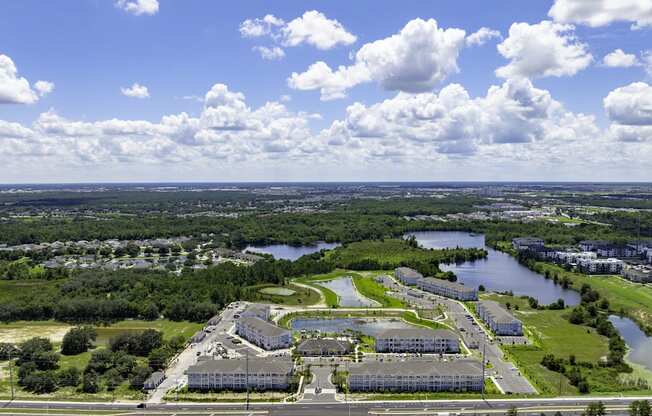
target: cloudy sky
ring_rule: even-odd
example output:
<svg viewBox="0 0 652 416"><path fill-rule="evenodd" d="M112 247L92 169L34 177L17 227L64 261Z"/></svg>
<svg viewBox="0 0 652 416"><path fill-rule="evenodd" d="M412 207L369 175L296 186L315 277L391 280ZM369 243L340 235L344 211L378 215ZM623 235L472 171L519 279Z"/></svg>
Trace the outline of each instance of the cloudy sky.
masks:
<svg viewBox="0 0 652 416"><path fill-rule="evenodd" d="M321 180L652 180L652 0L464 0L248 1L227 2L203 0L25 0L0 2L0 182L184 181Z"/></svg>

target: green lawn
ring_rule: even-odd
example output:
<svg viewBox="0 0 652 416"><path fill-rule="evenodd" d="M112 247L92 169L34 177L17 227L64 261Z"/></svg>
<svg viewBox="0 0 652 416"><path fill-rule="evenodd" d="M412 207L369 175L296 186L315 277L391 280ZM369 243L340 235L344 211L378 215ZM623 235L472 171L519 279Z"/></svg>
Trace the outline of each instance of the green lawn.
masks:
<svg viewBox="0 0 652 416"><path fill-rule="evenodd" d="M577 389L570 385L567 378L540 365L543 355L552 354L559 358L568 359L570 355L575 355L577 361L593 363L596 367L582 369L590 384L592 392L604 392L609 393L627 391L627 387L621 385L618 381L631 376L624 374L618 374L614 369L597 366L598 362L608 354L608 339L598 334L593 328L572 324L565 318L570 310L532 310L524 298L493 294L482 295L482 298L500 302L504 307L508 301L512 305L518 305L518 310L512 310L513 315L523 322L526 335L534 344L530 346L502 346L509 359L513 360L525 376L529 378L542 394L558 395L561 389L561 395L578 395Z"/></svg>
<svg viewBox="0 0 652 416"><path fill-rule="evenodd" d="M560 278L565 276L570 279L575 289L579 290L584 283L589 284L591 287L599 292L601 296L609 300L610 306L610 310L616 313L622 312L637 322L648 332L652 332L652 286L640 284L630 282L618 276L599 276L595 275L591 276L579 273L569 272L562 268L556 265L542 262L536 262L534 270L544 275L547 270L550 276L558 275Z"/></svg>
<svg viewBox="0 0 652 416"><path fill-rule="evenodd" d="M404 302L394 297L387 294L388 289L381 284L376 282L373 277L362 276L362 275L355 273L350 273L356 288L363 296L376 301L383 307L394 308L398 308L405 307Z"/></svg>
<svg viewBox="0 0 652 416"><path fill-rule="evenodd" d="M319 294L313 290L290 284L286 286L266 285L262 285L250 287L258 290L257 297L258 295L260 301L265 302L294 306L300 305L304 306L318 303L320 298Z"/></svg>

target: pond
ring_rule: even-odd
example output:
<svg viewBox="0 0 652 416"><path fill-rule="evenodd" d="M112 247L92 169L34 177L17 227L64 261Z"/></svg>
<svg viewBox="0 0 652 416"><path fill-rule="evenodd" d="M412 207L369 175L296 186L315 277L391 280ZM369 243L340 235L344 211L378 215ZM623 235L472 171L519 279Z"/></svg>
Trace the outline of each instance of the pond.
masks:
<svg viewBox="0 0 652 416"><path fill-rule="evenodd" d="M351 277L345 276L347 277L340 277L332 280L316 282L315 283L331 290L338 296L339 300L338 305L344 307L377 307L382 306L377 302L361 295L354 286L353 281Z"/></svg>
<svg viewBox="0 0 652 416"><path fill-rule="evenodd" d="M458 264L443 264L439 267L445 271L452 271L458 276L458 281L468 286L477 287L481 284L488 290L499 292L511 291L516 295L525 295L533 297L543 304L547 304L557 301L560 297L569 305L577 305L580 301L580 295L576 292L562 287L521 265L512 256L485 246L484 236L465 232L449 231L411 232L407 235L414 235L421 246L427 248L470 248L474 247L485 248L488 252L487 258L470 262L465 262Z"/></svg>
<svg viewBox="0 0 652 416"><path fill-rule="evenodd" d="M652 371L652 337L648 337L637 325L635 322L628 318L613 315L608 318L619 332L625 341L629 348L627 359L632 362L643 366Z"/></svg>
<svg viewBox="0 0 652 416"><path fill-rule="evenodd" d="M388 329L400 329L413 328L415 327L399 319L383 318L334 318L330 319L312 318L297 318L292 321L292 329L296 331L304 330L311 331L319 331L323 333L337 333L342 334L349 330L358 331L365 335L374 336Z"/></svg>
<svg viewBox="0 0 652 416"><path fill-rule="evenodd" d="M340 243L334 243L318 242L313 245L299 246L295 246L284 244L277 244L261 246L248 246L242 251L248 251L254 253L272 254L277 259L284 259L294 261L304 255L315 253L323 249L332 249L338 247Z"/></svg>

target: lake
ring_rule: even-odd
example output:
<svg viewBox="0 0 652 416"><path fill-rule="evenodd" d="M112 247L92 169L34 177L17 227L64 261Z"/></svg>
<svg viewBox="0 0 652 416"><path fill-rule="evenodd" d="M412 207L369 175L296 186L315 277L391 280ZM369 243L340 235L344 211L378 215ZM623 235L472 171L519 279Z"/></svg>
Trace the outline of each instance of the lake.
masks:
<svg viewBox="0 0 652 416"><path fill-rule="evenodd" d="M277 244L261 246L248 246L242 251L248 251L254 253L272 254L276 259L284 259L293 261L304 255L315 253L323 249L332 249L338 247L340 243L334 243L318 242L313 245L299 246L295 246L284 244Z"/></svg>
<svg viewBox="0 0 652 416"><path fill-rule="evenodd" d="M296 331L304 330L309 331L319 331L323 333L337 333L341 334L347 332L348 330L357 331L369 336L375 336L388 329L400 329L413 328L415 327L399 319L381 318L376 319L370 318L335 318L331 319L309 318L299 318L292 320L292 329Z"/></svg>
<svg viewBox="0 0 652 416"><path fill-rule="evenodd" d="M564 299L567 305L577 305L580 301L580 295L575 291L564 289L560 286L523 266L515 259L509 255L486 246L484 236L465 232L449 231L429 231L425 232L414 232L406 235L414 235L421 247L438 249L447 248L471 248L475 247L484 248L489 252L487 258L458 264L441 264L440 268L445 271L451 271L455 273L460 283L477 288L481 283L488 290L499 292L511 291L516 295L526 295L535 298L542 304L548 304L556 301L560 298Z"/></svg>
<svg viewBox="0 0 652 416"><path fill-rule="evenodd" d="M339 297L339 306L346 307L377 307L381 306L375 301L367 298L363 296L358 292L353 283L352 278L347 276L348 277L339 277L333 280L316 282L315 283L331 290Z"/></svg>
<svg viewBox="0 0 652 416"><path fill-rule="evenodd" d="M629 348L627 359L632 362L643 366L652 371L652 338L647 336L637 325L635 322L628 318L613 315L608 318L619 332L622 337L625 341Z"/></svg>

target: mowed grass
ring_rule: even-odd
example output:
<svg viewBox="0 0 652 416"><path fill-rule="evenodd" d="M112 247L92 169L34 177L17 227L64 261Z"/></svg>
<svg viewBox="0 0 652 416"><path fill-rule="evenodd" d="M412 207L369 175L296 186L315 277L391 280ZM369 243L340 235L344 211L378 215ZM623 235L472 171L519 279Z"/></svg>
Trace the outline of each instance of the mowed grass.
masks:
<svg viewBox="0 0 652 416"><path fill-rule="evenodd" d="M571 310L532 310L525 299L509 296L494 294L482 295L482 299L490 299L499 302L505 306L508 302L512 305L518 305L518 310L512 309L514 316L523 322L526 335L534 344L530 346L503 346L509 359L513 360L525 376L529 378L541 393L555 395L560 394L560 385L562 395L571 395L578 394L578 390L574 386L570 385L566 377L547 369L540 364L545 354L553 354L557 357L567 359L573 354L577 360L597 364L608 354L608 339L598 334L593 328L572 324L566 319ZM597 367L593 370L584 370L593 391L617 391L621 389L615 387L617 375L609 369Z"/></svg>
<svg viewBox="0 0 652 416"><path fill-rule="evenodd" d="M356 273L350 273L356 288L363 296L376 301L383 307L394 308L400 308L405 306L404 302L394 297L387 294L388 289L383 285L375 281L373 277L363 276Z"/></svg>
<svg viewBox="0 0 652 416"><path fill-rule="evenodd" d="M265 285L254 286L253 288L259 288L257 295L261 298L258 300L265 302L294 306L302 305L303 306L312 305L318 303L320 299L319 294L313 290L290 284L287 286Z"/></svg>
<svg viewBox="0 0 652 416"><path fill-rule="evenodd" d="M599 292L601 296L609 300L610 306L610 310L616 313L624 312L628 316L633 319L645 328L647 332L652 332L652 286L630 282L618 276L591 276L579 273L569 272L556 265L542 262L536 262L535 270L543 274L548 271L551 276L557 274L560 278L564 276L568 277L576 290L580 289L582 285L586 283Z"/></svg>

